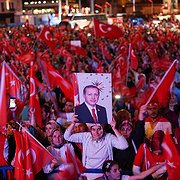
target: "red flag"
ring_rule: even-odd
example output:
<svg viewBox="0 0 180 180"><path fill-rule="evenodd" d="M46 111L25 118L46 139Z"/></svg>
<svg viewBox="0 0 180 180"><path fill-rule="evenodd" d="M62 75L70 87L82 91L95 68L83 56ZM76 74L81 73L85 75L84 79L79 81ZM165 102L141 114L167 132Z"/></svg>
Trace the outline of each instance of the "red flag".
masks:
<svg viewBox="0 0 180 180"><path fill-rule="evenodd" d="M53 51L54 54L60 54L62 56L68 58L66 57L71 57L72 55L63 47L62 46L59 50L58 48Z"/></svg>
<svg viewBox="0 0 180 180"><path fill-rule="evenodd" d="M71 84L64 78L49 64L48 64L44 61L42 61L42 64L46 70L48 75L48 79L52 81L49 81L49 83L51 87L52 88L56 87L58 84L64 94L66 98L73 102L74 97L73 92L73 88ZM53 78L53 82L52 80Z"/></svg>
<svg viewBox="0 0 180 180"><path fill-rule="evenodd" d="M51 32L50 34L50 29L46 26L44 26L39 36L39 38L43 40L51 49L52 51L56 46L56 45L54 41Z"/></svg>
<svg viewBox="0 0 180 180"><path fill-rule="evenodd" d="M74 102L75 106L79 105L80 103L79 94L78 81L76 75L77 74L72 74L72 80L74 92Z"/></svg>
<svg viewBox="0 0 180 180"><path fill-rule="evenodd" d="M34 175L38 173L47 163L53 159L53 157L37 140L30 134L25 130L26 131L22 132L14 131L14 133L16 144L15 160L15 164L14 175L15 179L20 180L29 180L34 179Z"/></svg>
<svg viewBox="0 0 180 180"><path fill-rule="evenodd" d="M130 53L129 51L130 55L130 58L129 56L130 60L130 65L132 69L136 70L138 67L138 60L136 56L132 47L132 45L130 45Z"/></svg>
<svg viewBox="0 0 180 180"><path fill-rule="evenodd" d="M158 85L154 90L146 103L147 105L151 100L155 100L158 101L161 107L167 107L167 106L169 99L170 91L170 87L174 79L175 74L176 70L176 61L177 63L176 59L169 68L163 77Z"/></svg>
<svg viewBox="0 0 180 180"><path fill-rule="evenodd" d="M110 25L106 23L101 22L94 18L94 29L96 36L102 36L110 38L117 38L122 37L122 32L118 27L114 25Z"/></svg>
<svg viewBox="0 0 180 180"><path fill-rule="evenodd" d="M165 156L167 170L168 172L168 179L171 180L175 180L180 179L180 157L177 150L175 145L169 133L166 133L164 137L163 144L162 142L163 154L164 158Z"/></svg>
<svg viewBox="0 0 180 180"><path fill-rule="evenodd" d="M0 124L0 131L5 131L5 127L8 121L7 114L7 105L6 90L5 74L5 62L3 62L2 70L1 74L0 89L0 115L1 119Z"/></svg>
<svg viewBox="0 0 180 180"><path fill-rule="evenodd" d="M15 55L15 59L22 62L22 63L27 64L31 62L32 61L34 61L35 57L35 56L32 50L28 52L24 52L23 54L19 55Z"/></svg>
<svg viewBox="0 0 180 180"><path fill-rule="evenodd" d="M86 56L87 55L87 51L81 47L77 46L71 45L71 51L83 56Z"/></svg>
<svg viewBox="0 0 180 180"><path fill-rule="evenodd" d="M67 163L69 163L73 165L74 169L73 177L76 177L82 173L82 172L86 170L86 168L85 168L75 154L75 156L72 155L72 154L68 148L67 146L66 151L66 157Z"/></svg>
<svg viewBox="0 0 180 180"><path fill-rule="evenodd" d="M35 82L35 78L34 71L33 60L30 65L30 104L29 102L30 106L30 109L34 109L35 111L35 120L38 126L42 128L43 124L42 123L42 119L41 108L40 106L38 94ZM34 122L31 121L31 125L34 125Z"/></svg>
<svg viewBox="0 0 180 180"><path fill-rule="evenodd" d="M2 120L0 122L0 127L1 127L5 126L8 121L8 111L9 103L8 105L9 99L10 97L14 97L20 104L23 103L26 97L26 90L21 81L20 80L9 66L7 63L3 62L2 65L1 79L0 94L0 115L2 118ZM18 111L17 109L16 111ZM18 109L18 106L17 107Z"/></svg>

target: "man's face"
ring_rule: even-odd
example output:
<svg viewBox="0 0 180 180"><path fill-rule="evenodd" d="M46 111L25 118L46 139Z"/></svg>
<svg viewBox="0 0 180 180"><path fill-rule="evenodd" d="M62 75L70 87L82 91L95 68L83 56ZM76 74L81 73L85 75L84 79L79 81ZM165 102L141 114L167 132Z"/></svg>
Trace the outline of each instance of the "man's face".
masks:
<svg viewBox="0 0 180 180"><path fill-rule="evenodd" d="M99 97L99 90L96 88L86 88L86 90L84 96L86 103L91 106L94 107L98 101Z"/></svg>
<svg viewBox="0 0 180 180"><path fill-rule="evenodd" d="M102 138L104 133L102 126L98 125L93 125L95 126L92 126L90 130L92 135L92 137L94 140L98 140Z"/></svg>
<svg viewBox="0 0 180 180"><path fill-rule="evenodd" d="M153 105L149 104L151 105L148 105L147 110L148 115L152 118L156 118L158 115L158 106Z"/></svg>
<svg viewBox="0 0 180 180"><path fill-rule="evenodd" d="M65 104L64 111L67 112L73 112L73 109L74 107L72 102L67 101Z"/></svg>

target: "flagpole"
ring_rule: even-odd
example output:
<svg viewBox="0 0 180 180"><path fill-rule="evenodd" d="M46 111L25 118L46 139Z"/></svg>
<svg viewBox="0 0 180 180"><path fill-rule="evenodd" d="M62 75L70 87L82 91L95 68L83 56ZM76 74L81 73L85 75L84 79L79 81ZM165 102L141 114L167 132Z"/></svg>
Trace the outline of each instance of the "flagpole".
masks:
<svg viewBox="0 0 180 180"><path fill-rule="evenodd" d="M149 104L149 103L154 95L157 91L160 86L167 75L173 66L177 61L178 60L174 60L174 61L166 72L165 74L159 83L156 87L151 95L147 101L145 105Z"/></svg>
<svg viewBox="0 0 180 180"><path fill-rule="evenodd" d="M126 84L127 86L128 73L129 69L130 55L131 51L130 53L131 47L131 42L129 45L128 53L127 62L127 66L126 79Z"/></svg>

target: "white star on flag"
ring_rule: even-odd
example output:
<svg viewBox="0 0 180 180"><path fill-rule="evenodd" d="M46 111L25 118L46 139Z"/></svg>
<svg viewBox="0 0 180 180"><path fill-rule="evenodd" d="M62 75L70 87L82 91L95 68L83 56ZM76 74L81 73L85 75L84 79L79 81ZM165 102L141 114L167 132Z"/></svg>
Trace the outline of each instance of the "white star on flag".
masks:
<svg viewBox="0 0 180 180"><path fill-rule="evenodd" d="M174 162L167 161L167 163L170 167L175 168L177 167L175 165L174 167Z"/></svg>
<svg viewBox="0 0 180 180"><path fill-rule="evenodd" d="M10 81L10 86L15 86L15 81Z"/></svg>
<svg viewBox="0 0 180 180"><path fill-rule="evenodd" d="M32 173L30 169L26 170L26 174L29 178Z"/></svg>

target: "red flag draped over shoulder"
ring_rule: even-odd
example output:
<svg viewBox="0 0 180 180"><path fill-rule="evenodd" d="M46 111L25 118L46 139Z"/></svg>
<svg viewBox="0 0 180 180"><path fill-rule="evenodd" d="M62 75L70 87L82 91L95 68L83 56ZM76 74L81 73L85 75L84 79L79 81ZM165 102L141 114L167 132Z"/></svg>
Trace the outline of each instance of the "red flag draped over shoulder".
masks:
<svg viewBox="0 0 180 180"><path fill-rule="evenodd" d="M20 180L32 180L34 179L34 175L38 173L45 165L53 159L53 157L37 140L23 128L23 132L14 131L15 140L16 144L15 160L15 164L14 175L15 179Z"/></svg>
<svg viewBox="0 0 180 180"><path fill-rule="evenodd" d="M56 46L55 41L54 41L51 33L49 28L46 26L44 26L39 36L39 39L42 39L51 49L52 51Z"/></svg>
<svg viewBox="0 0 180 180"><path fill-rule="evenodd" d="M102 36L110 38L117 38L122 37L123 34L121 29L118 27L114 25L110 25L106 23L101 22L94 18L94 27L95 35L98 36Z"/></svg>
<svg viewBox="0 0 180 180"><path fill-rule="evenodd" d="M57 86L58 84L59 86L67 99L73 102L74 101L73 88L71 84L64 78L60 75L58 71L53 68L52 65L48 64L44 61L41 61L41 62L47 73L48 77L45 77L49 79L49 84L51 88L53 88Z"/></svg>
<svg viewBox="0 0 180 180"><path fill-rule="evenodd" d="M180 157L177 150L175 145L172 139L172 138L169 133L166 133L164 137L163 144L162 142L163 156L165 157L167 170L168 172L168 179L171 180L176 180L180 179Z"/></svg>

